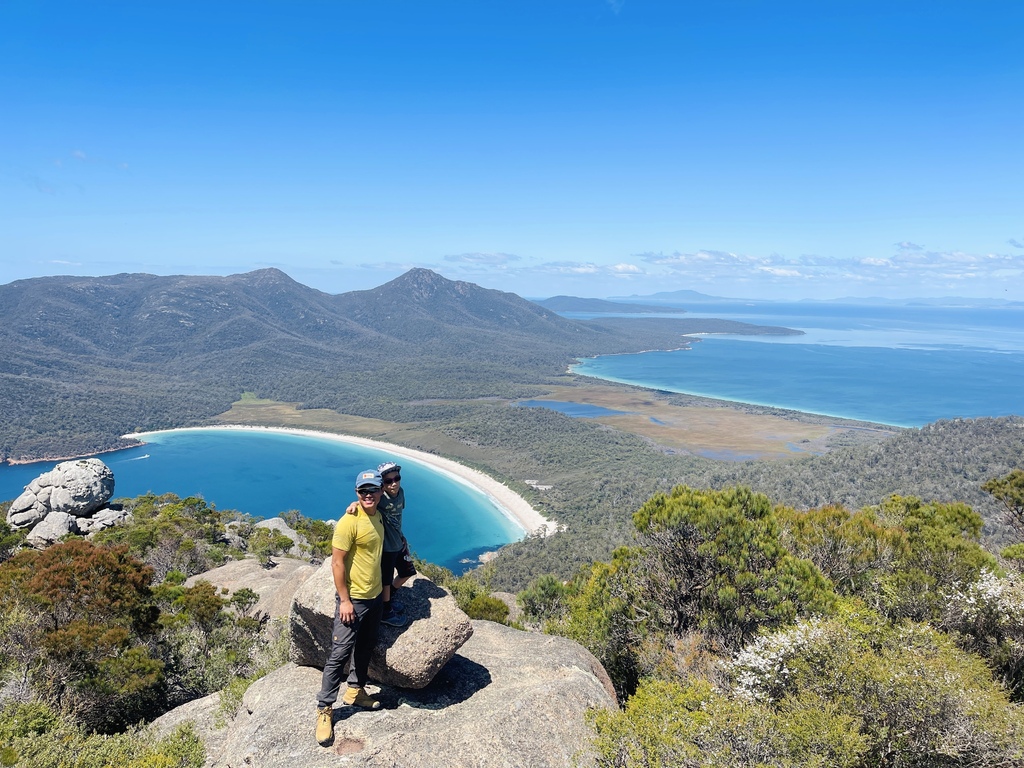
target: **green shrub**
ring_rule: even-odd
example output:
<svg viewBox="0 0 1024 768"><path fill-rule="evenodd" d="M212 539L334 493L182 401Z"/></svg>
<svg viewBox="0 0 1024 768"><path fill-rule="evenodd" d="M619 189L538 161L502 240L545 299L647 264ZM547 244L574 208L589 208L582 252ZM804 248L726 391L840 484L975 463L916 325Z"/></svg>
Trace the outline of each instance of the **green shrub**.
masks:
<svg viewBox="0 0 1024 768"><path fill-rule="evenodd" d="M534 579L526 590L519 593L517 600L524 613L525 617L537 623L541 623L558 618L563 615L566 609L566 597L569 591L566 585L556 577L550 574L545 574Z"/></svg>
<svg viewBox="0 0 1024 768"><path fill-rule="evenodd" d="M712 688L705 680L678 681L644 680L623 710L597 710L589 716L596 734L592 745L600 768L644 767L649 768L759 768L763 766L808 766L820 768L852 768L859 765L866 748L866 739L857 731L857 718L838 712L834 704L809 695L780 710L730 697Z"/></svg>
<svg viewBox="0 0 1024 768"><path fill-rule="evenodd" d="M886 523L897 530L903 541L889 571L879 576L871 586L873 594L864 596L873 606L891 618L919 621L935 621L940 617L944 603L944 593L960 585L974 582L984 569L998 571L996 559L979 544L983 519L968 506L960 503L926 503L914 497L892 496L875 509Z"/></svg>
<svg viewBox="0 0 1024 768"><path fill-rule="evenodd" d="M504 624L508 622L509 608L502 600L488 595L476 595L468 602L465 613L472 619L482 619Z"/></svg>
<svg viewBox="0 0 1024 768"><path fill-rule="evenodd" d="M806 696L837 706L839 711L858 715L858 733L866 738L862 764L873 766L974 765L1012 765L1024 760L1024 710L1009 702L1006 691L993 681L983 659L963 651L949 637L924 624L908 623L893 625L869 610L855 605L845 607L840 618L806 620L791 628L758 638L737 654L731 665L734 697L788 714Z"/></svg>
<svg viewBox="0 0 1024 768"><path fill-rule="evenodd" d="M202 743L190 725L180 726L170 734L160 739L152 738L145 729L130 729L124 733L108 736L89 733L70 719L58 715L39 702L27 704L8 704L0 713L0 764L17 768L153 768L201 768L205 761L205 752Z"/></svg>

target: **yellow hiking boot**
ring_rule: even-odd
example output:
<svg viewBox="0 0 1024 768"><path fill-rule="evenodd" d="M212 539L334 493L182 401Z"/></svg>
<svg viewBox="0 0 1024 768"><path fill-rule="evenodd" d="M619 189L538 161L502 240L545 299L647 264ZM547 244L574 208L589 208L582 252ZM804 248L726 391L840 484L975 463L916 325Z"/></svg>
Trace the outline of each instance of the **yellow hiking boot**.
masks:
<svg viewBox="0 0 1024 768"><path fill-rule="evenodd" d="M320 745L325 745L329 744L333 737L333 707L330 705L317 709L316 739Z"/></svg>
<svg viewBox="0 0 1024 768"><path fill-rule="evenodd" d="M368 695L363 687L348 687L342 699L344 705L355 706L365 709L376 710L381 707L380 702Z"/></svg>

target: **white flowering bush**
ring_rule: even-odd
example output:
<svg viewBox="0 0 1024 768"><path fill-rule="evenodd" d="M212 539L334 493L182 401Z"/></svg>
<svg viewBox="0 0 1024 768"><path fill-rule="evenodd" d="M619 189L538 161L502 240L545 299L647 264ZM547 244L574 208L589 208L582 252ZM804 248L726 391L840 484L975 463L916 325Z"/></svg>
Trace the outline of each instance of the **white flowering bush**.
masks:
<svg viewBox="0 0 1024 768"><path fill-rule="evenodd" d="M941 627L957 637L961 646L982 655L989 661L996 675L1018 701L1024 699L1024 576L1016 572L1002 578L990 569L984 569L976 580L964 585L958 584L944 592L945 603L941 619Z"/></svg>
<svg viewBox="0 0 1024 768"><path fill-rule="evenodd" d="M943 622L947 627L972 634L1010 632L1024 628L1024 583L1020 574L1012 574L1006 577L1000 577L988 568L982 570L977 580L965 585L959 584L944 592L946 602L943 614Z"/></svg>
<svg viewBox="0 0 1024 768"><path fill-rule="evenodd" d="M788 723L817 709L832 707L834 714L852 718L842 726L850 736L864 739L859 765L915 768L927 765L1024 766L1024 708L1010 702L1006 690L992 679L991 671L982 658L959 648L951 637L922 622L891 622L855 601L843 602L836 617L810 619L751 641L726 664L730 685L721 692L735 703L760 709L762 719L772 712ZM824 719L805 728L785 727L791 757L804 749L797 744L813 744L815 728L827 725ZM983 595L1001 595L1012 608L1014 591L987 578L971 592L976 605ZM835 732L828 742L836 745Z"/></svg>
<svg viewBox="0 0 1024 768"><path fill-rule="evenodd" d="M808 619L787 630L760 637L747 645L735 655L729 667L734 677L734 692L740 697L755 701L770 702L779 698L785 690L799 659L806 658L809 652L813 653L813 646L825 637L824 621L820 619Z"/></svg>

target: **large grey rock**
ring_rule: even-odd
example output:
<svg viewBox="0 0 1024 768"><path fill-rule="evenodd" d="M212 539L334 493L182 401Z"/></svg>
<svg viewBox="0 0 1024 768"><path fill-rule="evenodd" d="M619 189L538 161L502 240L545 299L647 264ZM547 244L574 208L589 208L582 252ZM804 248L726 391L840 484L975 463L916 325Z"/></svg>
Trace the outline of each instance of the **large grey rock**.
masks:
<svg viewBox="0 0 1024 768"><path fill-rule="evenodd" d="M252 609L252 613L265 613L272 619L288 617L295 592L302 583L317 571L317 567L302 561L289 558L279 558L273 568L264 568L254 557L230 562L211 570L191 577L184 584L190 587L202 579L211 583L219 590L226 589L232 594L245 587L257 592L261 598Z"/></svg>
<svg viewBox="0 0 1024 768"><path fill-rule="evenodd" d="M87 517L107 503L114 493L114 477L112 471L99 459L92 458L63 462L31 481L24 491L12 504L8 511L7 522L14 527L21 528L35 525L51 513L55 512L80 517Z"/></svg>
<svg viewBox="0 0 1024 768"><path fill-rule="evenodd" d="M35 525L26 537L26 543L37 549L44 549L71 533L80 533L77 524L77 518L63 512L50 512L42 521Z"/></svg>
<svg viewBox="0 0 1024 768"><path fill-rule="evenodd" d="M591 733L584 718L587 708L614 708L615 699L603 668L590 653L569 639L520 631L485 621L474 621L474 634L427 688L413 691L384 687L376 694L384 706L376 713L340 707L335 708L335 739L327 748L315 742L315 697L321 683L319 670L289 664L253 684L245 694L241 710L220 730L211 725L220 704L216 694L165 715L152 724L157 734L165 734L178 724L191 719L207 748L206 768L327 768L342 766L461 768L557 768L593 765L587 746Z"/></svg>
<svg viewBox="0 0 1024 768"><path fill-rule="evenodd" d="M415 689L425 687L473 633L472 623L449 593L424 577L418 575L409 581L399 594L410 622L406 627L397 628L381 625L377 644L370 665L370 678L389 685ZM322 669L332 641L335 593L330 560L327 560L296 592L291 611L291 658L295 663Z"/></svg>
<svg viewBox="0 0 1024 768"><path fill-rule="evenodd" d="M123 508L106 507L94 513L92 517L80 517L76 520L79 531L86 534L90 534L103 529L115 526L125 521L129 516L129 512Z"/></svg>
<svg viewBox="0 0 1024 768"><path fill-rule="evenodd" d="M398 591L411 623L405 627L389 627L382 624L370 666L370 677L381 682L406 688L421 688L429 683L474 631L467 615L460 610L451 594L419 574ZM292 659L296 664L322 669L329 650L334 629L334 578L331 571L331 560L326 560L296 592L291 614Z"/></svg>

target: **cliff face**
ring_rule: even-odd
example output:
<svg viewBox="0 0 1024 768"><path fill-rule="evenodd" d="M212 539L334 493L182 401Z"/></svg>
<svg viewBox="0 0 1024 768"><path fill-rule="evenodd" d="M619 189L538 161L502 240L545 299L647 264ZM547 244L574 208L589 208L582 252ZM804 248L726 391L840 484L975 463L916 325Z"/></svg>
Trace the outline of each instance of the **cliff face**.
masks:
<svg viewBox="0 0 1024 768"><path fill-rule="evenodd" d="M384 707L375 713L342 708L336 713L334 744L321 748L314 739L315 696L320 684L320 670L288 664L253 684L245 695L241 709L219 730L214 724L221 699L216 694L170 712L153 724L163 734L181 722L192 720L206 743L208 768L324 768L341 764L353 766L417 766L473 768L562 767L573 764L590 765L586 750L590 733L583 714L590 707L614 708L616 702L606 673L593 656L579 645L564 638L519 631L487 621L473 621L473 635L427 687L417 690L383 687L377 695Z"/></svg>

